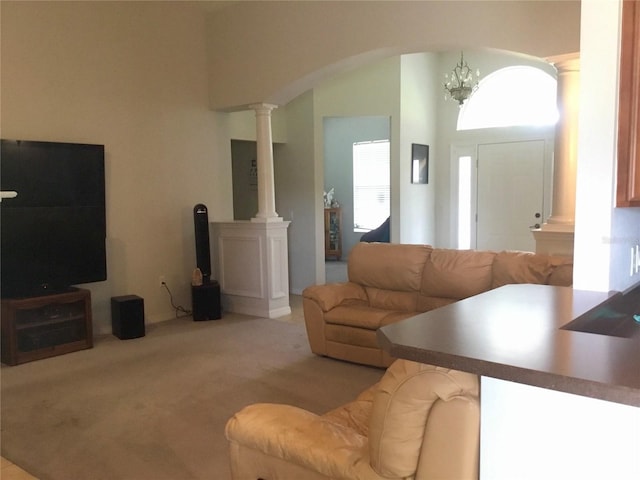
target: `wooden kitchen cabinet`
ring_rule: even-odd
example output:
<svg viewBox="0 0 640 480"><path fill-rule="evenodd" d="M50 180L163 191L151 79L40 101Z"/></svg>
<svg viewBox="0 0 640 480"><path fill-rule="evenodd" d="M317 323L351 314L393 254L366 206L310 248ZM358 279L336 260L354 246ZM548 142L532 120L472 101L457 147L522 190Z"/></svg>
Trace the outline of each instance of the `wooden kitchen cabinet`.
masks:
<svg viewBox="0 0 640 480"><path fill-rule="evenodd" d="M640 207L640 136L639 132L640 122L640 2L633 0L623 1L620 70L619 110L618 127L618 161L616 207Z"/></svg>

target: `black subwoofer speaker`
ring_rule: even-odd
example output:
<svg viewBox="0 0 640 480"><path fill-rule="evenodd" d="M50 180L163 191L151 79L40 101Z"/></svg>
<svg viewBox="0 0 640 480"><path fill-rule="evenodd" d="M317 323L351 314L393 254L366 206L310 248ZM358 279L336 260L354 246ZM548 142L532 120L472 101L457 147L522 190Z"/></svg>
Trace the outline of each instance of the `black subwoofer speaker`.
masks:
<svg viewBox="0 0 640 480"><path fill-rule="evenodd" d="M220 285L216 280L197 286L192 286L192 313L194 321L212 320L221 318L220 291Z"/></svg>
<svg viewBox="0 0 640 480"><path fill-rule="evenodd" d="M141 297L134 295L111 297L112 329L113 335L121 339L131 339L141 337L145 335L144 311L144 303Z"/></svg>

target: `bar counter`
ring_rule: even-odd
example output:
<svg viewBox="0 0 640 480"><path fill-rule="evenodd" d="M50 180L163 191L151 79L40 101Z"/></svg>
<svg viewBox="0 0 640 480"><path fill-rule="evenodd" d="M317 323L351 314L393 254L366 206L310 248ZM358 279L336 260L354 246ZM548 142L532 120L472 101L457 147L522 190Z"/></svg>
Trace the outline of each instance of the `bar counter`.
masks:
<svg viewBox="0 0 640 480"><path fill-rule="evenodd" d="M632 406L640 408L640 322L634 321L633 316L621 314L618 310L623 294L574 290L570 287L557 287L525 284L505 286L381 328L378 332L379 342L392 356L469 372L483 376Z"/></svg>

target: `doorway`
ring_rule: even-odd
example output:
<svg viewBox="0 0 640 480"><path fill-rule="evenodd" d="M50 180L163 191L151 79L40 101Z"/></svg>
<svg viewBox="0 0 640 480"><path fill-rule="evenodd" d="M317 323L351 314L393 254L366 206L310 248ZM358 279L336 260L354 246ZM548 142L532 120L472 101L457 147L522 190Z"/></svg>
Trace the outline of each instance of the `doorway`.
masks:
<svg viewBox="0 0 640 480"><path fill-rule="evenodd" d="M543 140L528 141L479 145L478 150L476 248L482 250L512 250L535 251L535 241L530 228L541 223L544 206L544 157L545 145Z"/></svg>
<svg viewBox="0 0 640 480"><path fill-rule="evenodd" d="M340 237L341 257L339 261L332 259L325 263L325 273L327 280L338 278L346 281L348 255L353 246L359 242L364 231L360 231L355 227L354 208L354 192L353 149L355 143L366 142L372 142L390 139L391 119L387 116L363 116L361 117L324 117L323 122L324 182L324 192L331 192L341 216L341 228Z"/></svg>
<svg viewBox="0 0 640 480"><path fill-rule="evenodd" d="M480 250L510 250L535 251L535 241L530 229L542 223L548 207L545 203L547 189L548 163L550 163L548 142L542 139L478 144L475 155L457 153L458 169L458 248L474 248ZM473 168L474 155L476 168Z"/></svg>

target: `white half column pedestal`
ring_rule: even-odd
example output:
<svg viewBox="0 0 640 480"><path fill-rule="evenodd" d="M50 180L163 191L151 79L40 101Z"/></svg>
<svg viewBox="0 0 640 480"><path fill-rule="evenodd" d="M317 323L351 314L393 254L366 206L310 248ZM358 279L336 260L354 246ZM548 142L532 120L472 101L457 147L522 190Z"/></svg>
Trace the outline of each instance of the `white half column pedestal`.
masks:
<svg viewBox="0 0 640 480"><path fill-rule="evenodd" d="M231 222L212 222L212 230L214 239L212 247L215 264L215 271L221 287L223 311L239 313L268 318L277 318L291 313L289 301L288 254L287 228L290 222L281 220L272 222L235 221Z"/></svg>
<svg viewBox="0 0 640 480"><path fill-rule="evenodd" d="M213 250L216 261L216 275L220 282L223 310L262 317L275 318L291 313L289 301L288 252L287 228L291 222L282 220L275 210L275 196L271 114L276 105L260 103L249 106L255 111L256 121L258 191L258 213L250 221L212 222L214 238Z"/></svg>
<svg viewBox="0 0 640 480"><path fill-rule="evenodd" d="M575 234L574 229L574 225L550 224L544 224L542 228L531 230L536 243L536 253L548 255L573 257L574 249L574 240Z"/></svg>

